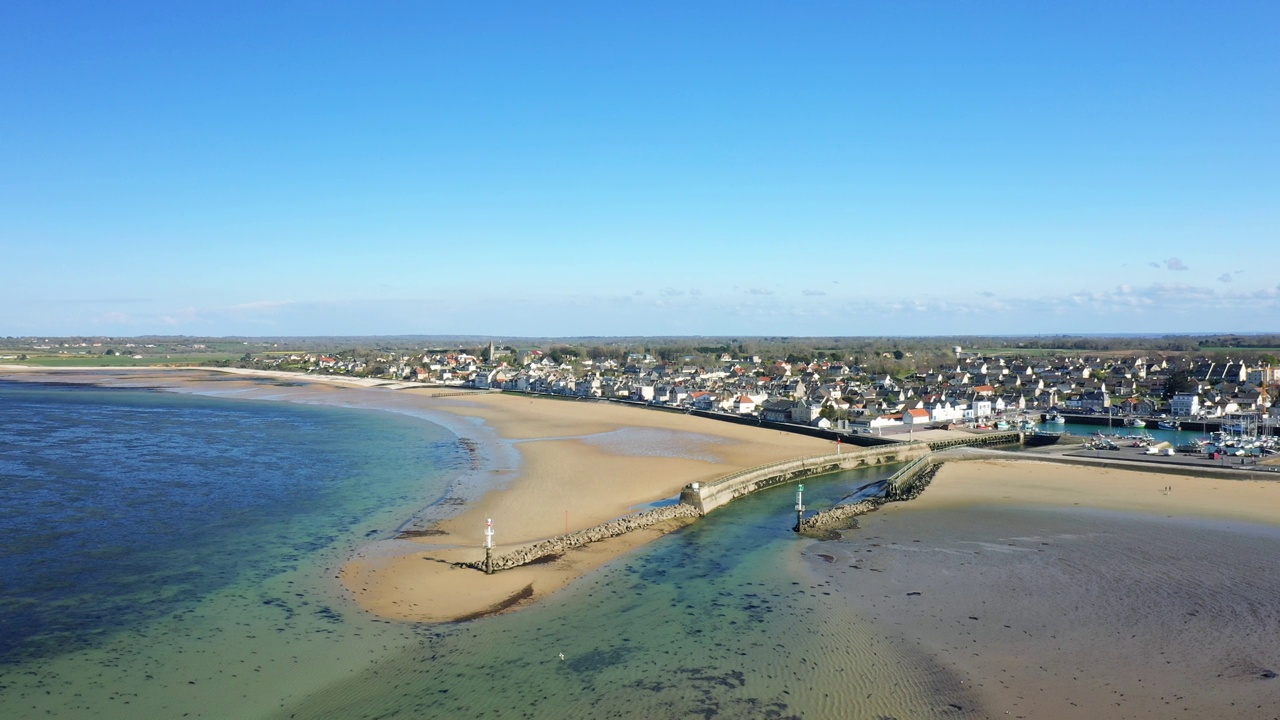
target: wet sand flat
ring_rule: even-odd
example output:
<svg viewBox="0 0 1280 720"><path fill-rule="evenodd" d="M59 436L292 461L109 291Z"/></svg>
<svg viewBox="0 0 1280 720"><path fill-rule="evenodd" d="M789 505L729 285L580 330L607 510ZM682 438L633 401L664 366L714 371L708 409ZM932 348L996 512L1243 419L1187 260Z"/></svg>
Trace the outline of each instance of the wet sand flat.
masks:
<svg viewBox="0 0 1280 720"><path fill-rule="evenodd" d="M1064 718L1275 718L1280 712L1280 563L1280 483L1191 478L1016 461L947 463L921 498L868 516L842 540L815 544L815 551L831 557L809 563L812 571L830 578L856 612L888 634L904 637L945 665L981 696L983 711L993 717Z"/></svg>

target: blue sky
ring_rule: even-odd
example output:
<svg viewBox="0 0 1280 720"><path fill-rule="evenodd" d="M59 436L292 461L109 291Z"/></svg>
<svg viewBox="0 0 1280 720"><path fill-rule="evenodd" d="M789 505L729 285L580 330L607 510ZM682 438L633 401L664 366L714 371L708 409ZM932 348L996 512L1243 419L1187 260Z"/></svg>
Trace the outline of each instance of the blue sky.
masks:
<svg viewBox="0 0 1280 720"><path fill-rule="evenodd" d="M1275 3L634 3L111 3L9 2L0 13L0 335L107 334L881 335L1280 331L1280 6Z"/></svg>

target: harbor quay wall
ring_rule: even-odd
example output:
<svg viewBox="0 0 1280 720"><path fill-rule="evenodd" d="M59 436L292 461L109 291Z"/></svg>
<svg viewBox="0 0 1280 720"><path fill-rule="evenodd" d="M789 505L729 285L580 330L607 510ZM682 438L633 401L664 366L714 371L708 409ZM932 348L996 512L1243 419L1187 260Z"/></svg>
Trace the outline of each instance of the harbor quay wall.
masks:
<svg viewBox="0 0 1280 720"><path fill-rule="evenodd" d="M943 440L930 441L928 445L934 452L955 447L971 447L1022 444L1026 442L1026 434L1018 431L1003 432L976 434L966 437Z"/></svg>
<svg viewBox="0 0 1280 720"><path fill-rule="evenodd" d="M706 483L695 483L685 487L681 495L681 504L690 505L703 515L746 495L771 487L813 476L865 467L911 461L927 456L931 451L927 443L911 442L868 448L852 449L836 454L777 463L741 471Z"/></svg>
<svg viewBox="0 0 1280 720"><path fill-rule="evenodd" d="M1158 421L1176 422L1182 430L1194 432L1212 432L1222 430L1224 425L1228 425L1239 421L1228 419L1198 419L1179 417L1159 419L1147 416L1136 416L1145 421L1148 429L1153 429ZM1114 430L1125 430L1124 419L1130 416L1117 413L1112 415L1099 414L1060 413L1068 423L1101 426L1108 426ZM1257 430L1259 435L1271 435L1280 436L1280 425L1273 420L1268 423L1261 423Z"/></svg>
<svg viewBox="0 0 1280 720"><path fill-rule="evenodd" d="M1153 461L1141 459L1114 460L1082 457L1074 457L1067 455L1047 455L1027 459L1043 462L1049 462L1097 468L1205 478L1211 477L1246 480L1277 480L1280 475L1280 469L1272 466L1256 466L1250 469L1246 469L1236 466L1189 465L1178 463Z"/></svg>

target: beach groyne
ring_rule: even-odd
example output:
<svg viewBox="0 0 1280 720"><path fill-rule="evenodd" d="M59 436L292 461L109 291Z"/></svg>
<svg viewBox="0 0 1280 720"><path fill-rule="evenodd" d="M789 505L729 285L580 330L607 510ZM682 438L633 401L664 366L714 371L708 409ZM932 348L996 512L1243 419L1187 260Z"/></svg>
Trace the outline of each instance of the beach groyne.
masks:
<svg viewBox="0 0 1280 720"><path fill-rule="evenodd" d="M804 533L819 531L839 526L846 526L851 518L871 512L879 508L884 502L879 499L874 500L865 500L855 503L837 505L805 518L801 521L798 532Z"/></svg>
<svg viewBox="0 0 1280 720"><path fill-rule="evenodd" d="M696 509L688 505L676 504L618 518L599 525L548 539L499 555L493 555L489 569L484 560L457 564L462 567L494 572L526 565L552 561L570 550L591 543L622 535L637 530L647 528L662 522L683 518L693 518L699 515Z"/></svg>

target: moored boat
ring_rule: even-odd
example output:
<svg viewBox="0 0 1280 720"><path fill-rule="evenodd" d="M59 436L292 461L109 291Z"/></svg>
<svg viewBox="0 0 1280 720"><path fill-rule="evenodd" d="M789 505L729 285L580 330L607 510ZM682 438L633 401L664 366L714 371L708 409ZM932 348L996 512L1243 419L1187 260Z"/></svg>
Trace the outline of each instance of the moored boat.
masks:
<svg viewBox="0 0 1280 720"><path fill-rule="evenodd" d="M1025 440L1025 444L1029 446L1042 446L1056 444L1066 434L1062 432L1042 431L1038 431L1026 436Z"/></svg>

